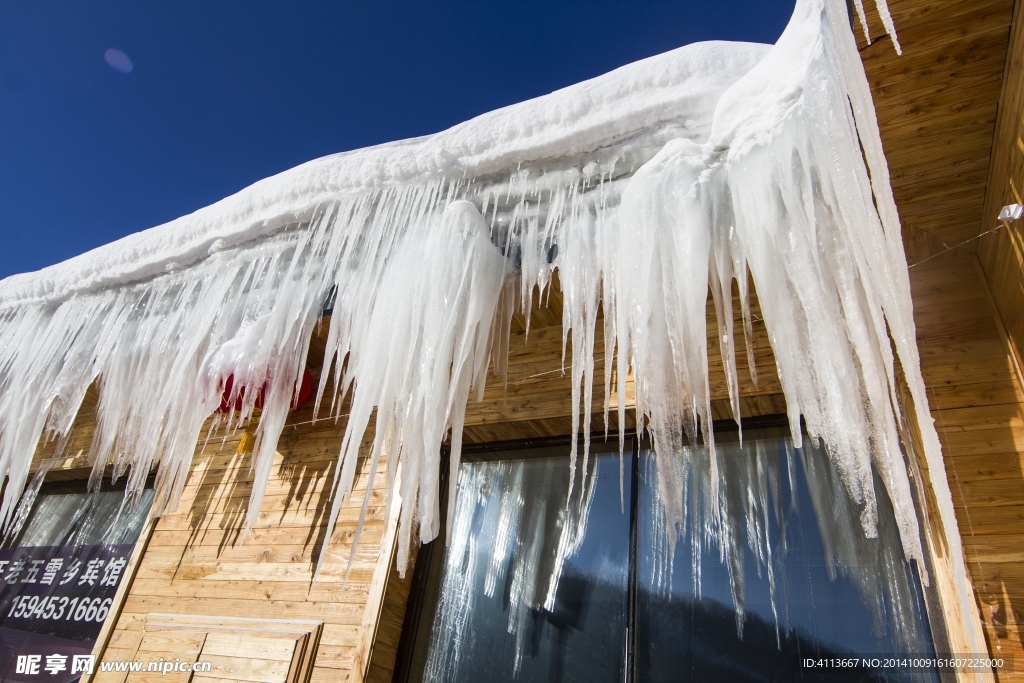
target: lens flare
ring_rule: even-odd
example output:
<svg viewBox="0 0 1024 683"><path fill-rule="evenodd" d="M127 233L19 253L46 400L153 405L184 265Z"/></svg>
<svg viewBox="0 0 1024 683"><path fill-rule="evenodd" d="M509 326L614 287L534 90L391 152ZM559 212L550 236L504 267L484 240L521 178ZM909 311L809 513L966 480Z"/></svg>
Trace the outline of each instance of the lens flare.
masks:
<svg viewBox="0 0 1024 683"><path fill-rule="evenodd" d="M104 58L109 67L115 71L124 74L128 74L132 72L134 68L134 64L127 54L120 50L113 48L108 48L104 54Z"/></svg>

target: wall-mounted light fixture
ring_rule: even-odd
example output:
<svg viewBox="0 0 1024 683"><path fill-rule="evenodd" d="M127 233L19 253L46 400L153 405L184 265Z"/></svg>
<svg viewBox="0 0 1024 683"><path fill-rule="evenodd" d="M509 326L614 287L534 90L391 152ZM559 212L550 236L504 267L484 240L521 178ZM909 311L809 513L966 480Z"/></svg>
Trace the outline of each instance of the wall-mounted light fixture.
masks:
<svg viewBox="0 0 1024 683"><path fill-rule="evenodd" d="M1024 211L1024 207L1020 204L1011 204L1003 207L998 217L999 220L1005 223L1014 222L1020 219Z"/></svg>

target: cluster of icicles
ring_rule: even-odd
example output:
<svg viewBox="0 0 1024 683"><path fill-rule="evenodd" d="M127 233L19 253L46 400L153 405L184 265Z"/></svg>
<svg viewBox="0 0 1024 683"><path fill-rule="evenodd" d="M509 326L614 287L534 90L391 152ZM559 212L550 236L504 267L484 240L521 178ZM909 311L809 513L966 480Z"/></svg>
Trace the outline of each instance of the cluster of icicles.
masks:
<svg viewBox="0 0 1024 683"><path fill-rule="evenodd" d="M90 450L96 481L108 464L117 478L127 473L129 497L138 497L152 468L157 471L155 514L175 507L205 423L217 409L228 374L236 387L267 385L253 452L254 480L246 525L256 522L278 439L327 297L333 298L325 365L315 399L337 413L346 394L350 408L334 486L329 532L354 484L362 438L374 420L370 476L386 467L389 493L400 494L400 565L416 529L422 543L438 535L439 452L450 437L452 474L457 473L466 400L481 397L488 368L504 365L511 312L548 286L557 268L564 297L563 333L572 341L573 427L590 424L596 334L603 334L608 356L603 379L605 396L634 377L637 421L666 455L702 438L711 451L711 498L717 499L706 341L706 299L712 291L734 416L740 420L733 328L733 281L748 325L747 284L750 273L772 343L797 447L802 417L809 435L824 443L849 495L861 506L864 533L877 533L873 469L889 491L907 558L924 560L919 531L899 438L894 346L908 383L950 552L961 557L959 536L919 367L906 262L871 98L842 1L800 0L785 34L718 99L708 133L669 121L579 155L522 164L503 175L450 174L350 192L314 204L289 228L150 279L77 294L58 302L0 307L0 471L8 475L0 519L12 520L40 440L66 438L89 385L98 384L97 426ZM238 428L253 417L255 392L248 393L225 427ZM955 562L964 612L969 612L963 567ZM667 509L669 527L683 530L681 507ZM618 402L619 434L625 432L625 405Z"/></svg>

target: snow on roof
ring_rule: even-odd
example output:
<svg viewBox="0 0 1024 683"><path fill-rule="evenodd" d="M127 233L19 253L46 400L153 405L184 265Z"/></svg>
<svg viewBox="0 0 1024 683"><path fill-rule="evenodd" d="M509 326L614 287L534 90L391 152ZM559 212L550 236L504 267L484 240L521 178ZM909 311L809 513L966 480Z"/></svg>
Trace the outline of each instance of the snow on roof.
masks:
<svg viewBox="0 0 1024 683"><path fill-rule="evenodd" d="M0 309L29 301L63 299L73 294L143 280L201 260L212 253L244 244L302 220L311 208L340 195L451 174L475 176L506 171L524 163L575 156L614 143L671 120L708 133L714 108L721 94L770 50L768 45L715 41L693 44L625 66L598 77L525 102L492 111L436 134L322 157L257 182L235 194L191 214L129 236L37 272L15 275L0 281Z"/></svg>

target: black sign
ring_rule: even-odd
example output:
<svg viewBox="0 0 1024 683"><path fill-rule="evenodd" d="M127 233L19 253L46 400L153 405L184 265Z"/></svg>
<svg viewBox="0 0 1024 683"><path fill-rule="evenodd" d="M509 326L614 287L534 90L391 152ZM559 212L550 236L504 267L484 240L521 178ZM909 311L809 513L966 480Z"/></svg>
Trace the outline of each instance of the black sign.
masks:
<svg viewBox="0 0 1024 683"><path fill-rule="evenodd" d="M60 683L78 678L80 673L71 674L69 665L64 670L40 667L37 673L17 673L17 657L40 656L43 663L51 656L70 656L89 653L110 610L114 595L121 580L134 545L107 545L0 549L0 682L42 681Z"/></svg>

